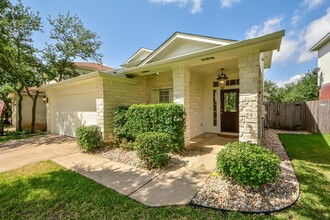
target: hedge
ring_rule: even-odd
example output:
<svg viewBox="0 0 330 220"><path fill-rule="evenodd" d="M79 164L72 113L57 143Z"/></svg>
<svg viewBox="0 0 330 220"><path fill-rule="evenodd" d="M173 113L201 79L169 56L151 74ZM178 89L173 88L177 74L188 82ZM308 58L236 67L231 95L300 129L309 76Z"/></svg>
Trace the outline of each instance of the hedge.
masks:
<svg viewBox="0 0 330 220"><path fill-rule="evenodd" d="M131 141L135 141L138 135L147 132L159 132L164 133L169 135L172 147L172 151L180 151L184 146L185 115L184 107L181 105L170 103L164 104L135 104L129 107L120 107L115 110L114 115L114 134L121 138L125 138Z"/></svg>

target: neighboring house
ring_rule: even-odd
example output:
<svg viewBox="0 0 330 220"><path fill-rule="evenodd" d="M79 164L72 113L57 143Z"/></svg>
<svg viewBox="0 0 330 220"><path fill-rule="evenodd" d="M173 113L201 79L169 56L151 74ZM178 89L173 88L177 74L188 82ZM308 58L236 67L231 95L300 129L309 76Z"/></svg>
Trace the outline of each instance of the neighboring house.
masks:
<svg viewBox="0 0 330 220"><path fill-rule="evenodd" d="M317 51L318 53L318 67L317 72L319 80L318 79L318 84L320 88L319 93L319 99L321 100L326 99L330 99L330 32L327 34L309 50L312 51Z"/></svg>
<svg viewBox="0 0 330 220"><path fill-rule="evenodd" d="M154 51L142 48L135 53L121 66L124 68L113 73L106 73L98 71L50 85L43 86L42 90L46 91L48 99L48 130L53 133L75 136L75 130L78 126L95 124L100 126L106 140L111 135L113 120L113 111L117 106L139 103L161 103L172 102L185 105L186 117L185 146L189 145L192 138L207 132L217 133L224 132L234 132L239 134L239 140L259 143L262 135L262 118L264 114L263 101L263 79L264 69L271 68L272 50L279 50L284 31L281 31L252 39L237 41L176 32ZM217 80L222 68L228 79L224 87L220 88Z"/></svg>
<svg viewBox="0 0 330 220"><path fill-rule="evenodd" d="M36 118L35 129L45 131L47 130L46 109L46 105L44 99L43 101L44 96L44 92L41 92L38 97L36 109ZM24 90L23 89L21 93L23 97L22 106L22 128L25 129L30 129L31 127L32 113L32 104L33 106L32 100L28 95L26 91ZM18 109L18 103L19 97L16 92L11 92L7 97L11 99L12 119L12 125L18 128L18 122L19 118ZM30 92L30 93L34 95L36 91L36 87L29 88Z"/></svg>
<svg viewBox="0 0 330 220"><path fill-rule="evenodd" d="M81 75L88 74L88 73L96 71L109 72L114 70L113 68L106 66L102 64L90 62L74 62L74 63L76 67L76 72L78 72L80 76Z"/></svg>

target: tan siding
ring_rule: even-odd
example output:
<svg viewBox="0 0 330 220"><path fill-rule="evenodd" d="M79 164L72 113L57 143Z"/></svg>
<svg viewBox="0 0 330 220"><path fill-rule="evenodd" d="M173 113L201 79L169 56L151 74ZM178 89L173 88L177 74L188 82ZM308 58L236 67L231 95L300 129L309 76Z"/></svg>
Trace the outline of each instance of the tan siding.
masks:
<svg viewBox="0 0 330 220"><path fill-rule="evenodd" d="M191 74L190 83L190 121L191 125L190 128L190 132L191 138L192 138L204 133L204 100L203 102L204 96L204 81L202 76L196 73L195 74Z"/></svg>

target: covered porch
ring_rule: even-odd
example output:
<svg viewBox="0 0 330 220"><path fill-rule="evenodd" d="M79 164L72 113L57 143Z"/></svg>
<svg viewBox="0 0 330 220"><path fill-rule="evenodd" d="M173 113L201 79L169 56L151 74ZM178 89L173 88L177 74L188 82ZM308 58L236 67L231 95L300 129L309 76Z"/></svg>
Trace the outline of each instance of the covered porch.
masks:
<svg viewBox="0 0 330 220"><path fill-rule="evenodd" d="M218 134L223 132L231 134L238 134L239 141L247 141L255 143L261 142L264 111L263 102L263 79L264 69L271 68L272 50L279 50L281 40L284 35L284 31L274 33L248 40L227 42L220 39L221 45L214 46L201 49L205 41L212 41L213 39L197 36L191 36L175 34L155 51L149 51L147 55L143 57L137 66L125 68L120 72L131 78L144 81L146 87L147 103L172 102L184 105L186 112L186 122L185 143L186 147L190 145L192 139L205 133L213 133ZM217 77L221 72L221 68L228 78L224 85L220 87ZM192 51L187 53L192 44L201 46L196 52ZM135 59L134 56L139 56L139 52L130 59Z"/></svg>

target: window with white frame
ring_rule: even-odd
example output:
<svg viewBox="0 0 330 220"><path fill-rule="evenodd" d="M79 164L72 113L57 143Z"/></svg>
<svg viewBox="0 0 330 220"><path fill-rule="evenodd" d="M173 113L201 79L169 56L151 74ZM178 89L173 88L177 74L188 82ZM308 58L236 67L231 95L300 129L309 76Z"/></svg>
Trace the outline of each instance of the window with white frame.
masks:
<svg viewBox="0 0 330 220"><path fill-rule="evenodd" d="M159 102L162 103L169 103L170 101L170 93L169 89L163 89L159 90Z"/></svg>
<svg viewBox="0 0 330 220"><path fill-rule="evenodd" d="M172 103L173 101L173 89L169 88L165 88L163 89L156 89L152 91L151 99L151 103Z"/></svg>

